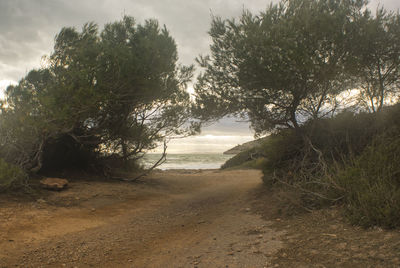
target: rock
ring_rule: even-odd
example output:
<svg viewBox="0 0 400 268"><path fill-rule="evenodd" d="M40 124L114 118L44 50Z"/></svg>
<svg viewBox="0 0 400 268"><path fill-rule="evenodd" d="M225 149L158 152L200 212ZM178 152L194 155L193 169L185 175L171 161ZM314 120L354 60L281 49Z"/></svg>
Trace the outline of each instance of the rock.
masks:
<svg viewBox="0 0 400 268"><path fill-rule="evenodd" d="M68 180L64 179L56 178L45 178L40 181L41 187L50 190L56 190L58 191L66 188L68 184Z"/></svg>
<svg viewBox="0 0 400 268"><path fill-rule="evenodd" d="M43 199L37 199L36 201L37 203L41 203L42 204L47 202Z"/></svg>

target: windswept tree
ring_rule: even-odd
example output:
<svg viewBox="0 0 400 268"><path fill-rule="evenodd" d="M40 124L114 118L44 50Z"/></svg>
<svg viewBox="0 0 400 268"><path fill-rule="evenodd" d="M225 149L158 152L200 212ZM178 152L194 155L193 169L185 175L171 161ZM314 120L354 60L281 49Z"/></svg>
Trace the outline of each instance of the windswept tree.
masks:
<svg viewBox="0 0 400 268"><path fill-rule="evenodd" d="M387 12L384 8L379 8L374 17L368 9L363 14L357 21L355 35L351 53L354 57L355 71L354 75L358 81L358 85L360 89L360 100L364 106L373 112L380 111L385 104L398 101L400 94L400 17L399 13Z"/></svg>
<svg viewBox="0 0 400 268"><path fill-rule="evenodd" d="M167 136L189 134L196 130L196 125L189 122L190 112L190 99L186 89L187 82L192 78L193 66L181 66L177 64L178 59L176 45L166 28L160 28L156 20L149 20L142 24L137 25L132 17L124 17L122 21L109 24L99 33L97 24L87 23L80 32L73 28L63 28L56 37L54 51L49 57L45 68L31 71L17 86L10 86L7 90L0 117L1 155L31 171L39 171L45 159L64 161L67 154L73 159L79 159L82 155L97 159L107 157L112 157L126 161L140 158L146 150L152 149Z"/></svg>
<svg viewBox="0 0 400 268"><path fill-rule="evenodd" d="M239 20L214 18L209 33L212 38L211 55L198 58L198 62L204 69L195 86L198 115L204 120L212 120L228 114L240 114L248 116L256 133L263 133L279 127L298 129L302 121L307 118L318 118L328 114L336 107L336 96L345 89L349 80L344 70L348 56L349 36L354 28L351 24L365 5L365 1L361 0L344 1L340 0L287 0L275 5L271 4L266 10L257 16L245 11Z"/></svg>

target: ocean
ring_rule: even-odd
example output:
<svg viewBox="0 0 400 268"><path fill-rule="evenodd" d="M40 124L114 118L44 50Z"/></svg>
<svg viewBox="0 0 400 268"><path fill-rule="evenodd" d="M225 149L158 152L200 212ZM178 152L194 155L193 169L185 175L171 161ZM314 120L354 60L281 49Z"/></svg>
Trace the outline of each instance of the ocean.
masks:
<svg viewBox="0 0 400 268"><path fill-rule="evenodd" d="M167 154L167 160L161 165L156 168L163 170L174 169L218 169L229 159L234 155L225 155L221 153L202 153L200 154ZM142 160L142 164L147 168L151 166L158 161L162 154L146 154Z"/></svg>

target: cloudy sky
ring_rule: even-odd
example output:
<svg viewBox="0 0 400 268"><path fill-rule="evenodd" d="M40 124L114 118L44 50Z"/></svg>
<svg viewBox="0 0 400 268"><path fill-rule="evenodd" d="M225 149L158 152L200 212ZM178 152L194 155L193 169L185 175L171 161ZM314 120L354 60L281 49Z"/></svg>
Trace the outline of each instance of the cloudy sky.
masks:
<svg viewBox="0 0 400 268"><path fill-rule="evenodd" d="M40 67L42 56L50 54L54 43L54 37L63 26L73 26L79 29L86 22L92 21L98 23L101 27L106 23L120 20L124 14L135 17L139 23L149 18L157 18L161 24L165 24L177 42L180 62L184 64L193 64L196 56L200 54L207 54L210 40L207 34L210 24L212 14L224 17L237 17L245 8L257 13L262 10L269 4L271 0L130 0L0 0L0 92L11 83L15 83L33 68ZM203 136L177 142L172 149L179 151L182 146L193 146L200 150L192 144L212 144L206 149L202 145L203 151L218 148L218 151L241 142L252 139L252 134L245 123L236 123L234 119L227 119L219 124L209 127L203 131ZM373 10L380 4L389 9L396 10L400 8L400 0L372 0L370 6ZM225 145L219 147L214 144Z"/></svg>

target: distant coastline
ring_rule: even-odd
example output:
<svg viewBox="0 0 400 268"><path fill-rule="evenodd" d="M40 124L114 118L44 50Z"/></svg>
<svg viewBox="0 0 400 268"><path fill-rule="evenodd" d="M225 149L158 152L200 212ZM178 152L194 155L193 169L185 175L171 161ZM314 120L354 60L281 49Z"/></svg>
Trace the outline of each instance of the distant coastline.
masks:
<svg viewBox="0 0 400 268"><path fill-rule="evenodd" d="M222 153L225 155L235 155L242 152L258 146L260 146L263 140L264 139L258 139L256 140L250 141L234 147Z"/></svg>

